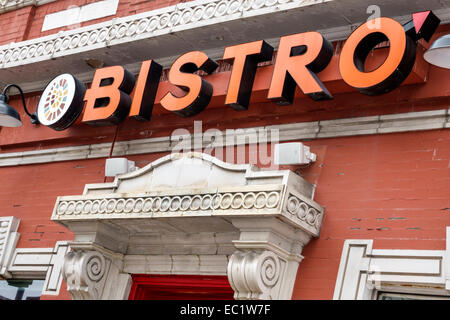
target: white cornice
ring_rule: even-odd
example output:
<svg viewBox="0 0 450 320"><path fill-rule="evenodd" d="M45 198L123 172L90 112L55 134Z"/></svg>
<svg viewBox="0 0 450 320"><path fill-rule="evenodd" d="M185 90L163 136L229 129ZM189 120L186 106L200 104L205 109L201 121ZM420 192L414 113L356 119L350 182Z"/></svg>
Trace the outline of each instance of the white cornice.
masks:
<svg viewBox="0 0 450 320"><path fill-rule="evenodd" d="M374 116L310 122L276 125L244 129L240 132L236 130L231 135L227 132L222 132L222 136L227 135L227 139L222 143L215 142L213 147L230 146L236 146L241 143L237 136L256 133L257 143L264 143L268 141L280 142L309 139L317 139L405 132L443 129L450 128L450 109L416 112L388 115ZM110 143L97 144L29 151L10 153L0 153L0 167L56 162L60 161L77 160L108 157L111 147ZM167 152L171 152L179 140L179 136L167 136L163 137L115 142L113 157L121 156ZM209 140L205 135L204 147L208 146ZM274 132L278 132L279 140L275 140Z"/></svg>
<svg viewBox="0 0 450 320"><path fill-rule="evenodd" d="M56 0L0 0L0 14L2 14L6 12L19 9L30 5L39 6L48 3L58 1Z"/></svg>
<svg viewBox="0 0 450 320"><path fill-rule="evenodd" d="M285 11L332 1L334 0L277 0L255 1L225 0L196 0L121 18L115 18L105 22L16 43L0 46L0 65L2 69L24 65L97 49L115 45L159 36L180 31L229 21L272 13ZM354 25L349 24L344 26L321 30L325 37L331 41L344 39L351 32ZM450 9L442 9L435 12L441 18L443 23L450 21ZM411 17L403 16L395 19L405 21ZM278 39L266 39L270 42L275 43ZM37 1L22 1L33 3Z"/></svg>
<svg viewBox="0 0 450 320"><path fill-rule="evenodd" d="M115 45L155 37L162 35L219 23L272 13L286 11L333 1L334 0L268 0L264 1L218 0L194 0L163 8L120 18L114 18L108 21L29 40L0 46L0 65L1 69L9 68L47 60ZM357 24L348 24L343 26L320 30L328 40L332 41L345 39ZM3 5L0 1L0 14L3 7L11 7L28 4L36 5L50 2L55 0L38 1L34 0L2 1L8 4ZM434 11L444 23L450 22L450 9L442 9ZM402 22L409 20L411 16L400 16L395 19ZM277 42L277 39L265 39L272 43Z"/></svg>
<svg viewBox="0 0 450 320"><path fill-rule="evenodd" d="M117 18L101 23L17 43L12 43L8 45L0 46L0 65L2 69L48 60L55 58L129 42L135 41L208 25L265 14L275 11L282 11L331 1L333 0L313 0L309 1L299 0L244 1L236 0L196 0L121 18Z"/></svg>
<svg viewBox="0 0 450 320"><path fill-rule="evenodd" d="M147 58L145 51L151 42L165 44L164 54L153 58L165 67L169 67L173 61L186 47L194 38L185 39L181 36L182 32L199 32L198 41L211 31L213 27L218 28L226 23L242 25L243 30L249 30L248 24L258 20L261 26L267 27L268 21L280 19L290 16L284 23L291 24L298 20L312 19L319 11L323 15L337 8L341 11L345 4L335 0L251 0L247 1L237 0L196 0L121 18L115 18L105 22L21 42L0 46L0 79L0 85L5 85L4 81L19 83L25 92L41 91L59 69L76 75L79 80L89 82L94 72L83 62L88 56L97 54L100 58L106 54L109 58L114 57L114 64L118 63L117 58L124 57L118 62L132 72L138 73L142 56L134 56L142 53ZM318 30L331 42L345 39L365 16L363 11L358 17L353 19L355 23L334 22L335 27L328 27L327 21L320 25L325 27ZM202 49L213 59L221 59L224 46L230 44L214 42ZM434 11L444 24L450 22L450 8L443 8ZM273 46L277 47L279 38L258 33L257 37L263 38ZM395 19L402 23L410 19L410 15L396 16ZM41 77L37 77L28 72L30 64ZM252 24L251 31L254 35L259 24ZM46 1L28 1L41 4ZM326 4L325 8L319 4Z"/></svg>

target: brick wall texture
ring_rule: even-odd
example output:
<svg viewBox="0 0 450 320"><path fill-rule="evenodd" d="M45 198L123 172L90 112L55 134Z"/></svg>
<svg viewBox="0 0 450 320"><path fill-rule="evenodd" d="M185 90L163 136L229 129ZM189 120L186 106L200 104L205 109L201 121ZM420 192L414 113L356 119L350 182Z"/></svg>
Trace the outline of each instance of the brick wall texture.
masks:
<svg viewBox="0 0 450 320"><path fill-rule="evenodd" d="M332 299L343 244L346 239L374 239L374 249L418 249L445 250L445 226L450 225L450 130L425 131L302 141L319 157L314 164L306 168L292 166L280 168L293 170L317 187L314 199L326 209L320 237L311 241L302 253L305 257L300 266L293 295L293 299ZM407 112L446 109L450 101L448 88L442 90L442 83L449 83L449 75L443 69L431 68L427 84L401 87L389 94L379 97L367 97L357 93L338 94L333 101L318 103L304 98L287 107L280 107L270 102L252 104L247 112L238 112L223 106L208 108L198 116L185 119L156 108L151 123L139 123L129 119L119 126L117 141L170 135L175 128L192 129L194 119L203 121L204 129L213 128L221 129L236 128ZM56 241L73 239L73 233L50 220L57 195L81 195L85 184L104 182L105 158L79 161L70 161L0 168L0 199L1 215L21 218L19 248L53 247ZM0 131L0 152L9 152L106 142L111 142L117 130L115 126L96 128L80 125L59 134L43 126L34 127L25 120L22 128L5 128ZM27 7L0 15L0 45L39 37L65 29L57 29L41 33L44 15L66 9L70 5L85 5L95 0L63 0L36 7ZM125 16L174 4L181 1L164 1L120 0L117 16ZM129 156L140 168L166 154L157 153ZM40 96L36 93L27 95L29 105L35 106ZM18 99L11 98L11 102L21 113L23 119L27 119ZM58 299L70 299L67 291L63 288ZM97 23L102 19L88 22L82 25Z"/></svg>

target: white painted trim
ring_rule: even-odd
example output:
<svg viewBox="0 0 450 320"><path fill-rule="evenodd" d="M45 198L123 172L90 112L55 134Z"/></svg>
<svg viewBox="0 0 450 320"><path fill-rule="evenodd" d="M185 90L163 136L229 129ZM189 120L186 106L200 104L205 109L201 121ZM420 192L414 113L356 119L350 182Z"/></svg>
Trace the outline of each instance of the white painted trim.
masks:
<svg viewBox="0 0 450 320"><path fill-rule="evenodd" d="M69 251L69 247L67 241L60 241L56 243L54 248L16 248L14 254L8 267L8 271L12 276L12 278L21 279L45 279L44 287L42 293L44 295L58 295L63 278L61 272L64 261L65 254Z"/></svg>
<svg viewBox="0 0 450 320"><path fill-rule="evenodd" d="M245 18L319 4L334 0L312 0L308 1L300 0L275 1L252 5L247 2L243 2L229 10L232 0L194 0L130 16L115 18L105 22L21 42L0 46L0 68L8 68L48 60L59 57L106 47L159 36L172 33ZM198 11L199 15L194 14Z"/></svg>
<svg viewBox="0 0 450 320"><path fill-rule="evenodd" d="M387 115L309 122L297 123L240 129L240 133L256 134L258 143L263 143L269 141L275 141L276 129L278 133L280 142L308 139L336 138L341 137L419 131L442 129L450 128L450 108L441 110L405 113L392 115ZM0 153L0 167L54 162L61 161L89 159L107 157L110 151L111 143L96 144L9 153ZM171 152L181 136L166 136L162 137L117 142L114 147L113 156L120 156L167 152ZM213 147L230 146L238 146L241 139L237 139L239 131L227 136L232 138L221 143L215 142ZM208 146L209 138L204 138L203 147ZM222 132L223 137L227 132Z"/></svg>
<svg viewBox="0 0 450 320"><path fill-rule="evenodd" d="M102 18L109 16L115 15L117 11L119 0L102 0L104 1L99 1L82 6L70 6L65 10L60 11L46 15L44 19L43 25L41 30L42 32L66 26L80 24L80 23Z"/></svg>
<svg viewBox="0 0 450 320"><path fill-rule="evenodd" d="M450 296L450 289L448 285L450 244L449 246L450 227L447 227L447 250L406 250L372 249L373 240L346 240L344 244L333 299L338 300L362 300L375 299L378 291L409 293Z"/></svg>
<svg viewBox="0 0 450 320"><path fill-rule="evenodd" d="M329 2L335 0L271 0L265 1L217 0L195 0L130 16L115 18L101 23L65 31L61 31L55 34L15 43L13 42L0 47L0 69L4 69L52 60L61 68L64 68L64 57L70 59L71 55L93 51L106 50L112 46L130 45L148 39L167 41L165 36L178 32L203 28L233 21L247 23L245 19L267 15L287 12L291 10L302 10L307 7ZM330 41L345 40L360 22L318 30ZM24 92L32 92L41 91L47 85L50 78L42 77L38 80L29 78L19 81ZM175 48L173 52L168 52L165 57L158 57L157 62L167 69L178 56L179 52ZM204 50L211 59L221 59L223 54L223 47L213 47ZM79 71L72 71L82 83L91 81L94 71ZM450 9L444 9L435 10L443 25L450 22ZM123 64L129 71L136 74L140 71L140 58L139 61L129 61ZM278 47L279 37L264 39L274 47ZM410 15L394 17L399 23L404 23L411 19ZM214 11L213 18L205 13L197 14L210 9ZM227 6L227 10L218 9L223 6ZM179 41L179 37L175 38L169 41ZM145 50L142 45L140 50Z"/></svg>
<svg viewBox="0 0 450 320"><path fill-rule="evenodd" d="M183 255L125 255L123 272L131 274L178 274L201 275L226 275L229 256L225 255Z"/></svg>
<svg viewBox="0 0 450 320"><path fill-rule="evenodd" d="M112 19L108 21L47 36L11 44L0 46L0 68L7 68L39 62L69 55L150 38L156 38L162 35L203 27L220 23L302 8L333 1L335 0L314 0L306 1L302 0L262 1L257 2L247 1L237 2L233 0L194 0L134 15ZM352 24L343 27L333 28L326 30L319 30L329 41L342 40L352 32ZM435 11L442 20L442 24L450 21L450 10L444 9ZM411 18L402 16L395 18L401 22ZM277 40L272 39L269 43Z"/></svg>
<svg viewBox="0 0 450 320"><path fill-rule="evenodd" d="M20 221L18 218L11 216L7 217L0 217L0 279L5 278L10 278L11 274L7 270L15 248L18 241L20 235L17 231L19 226Z"/></svg>
<svg viewBox="0 0 450 320"><path fill-rule="evenodd" d="M65 256L69 249L67 241L57 241L54 248L15 248L20 235L17 231L19 226L20 220L14 217L0 217L0 279L45 279L44 287L42 293L44 295L58 295L63 278L61 272Z"/></svg>
<svg viewBox="0 0 450 320"><path fill-rule="evenodd" d="M49 3L57 1L58 0L0 0L0 14L6 13L6 12L15 10L28 6L32 5L35 6L40 6Z"/></svg>

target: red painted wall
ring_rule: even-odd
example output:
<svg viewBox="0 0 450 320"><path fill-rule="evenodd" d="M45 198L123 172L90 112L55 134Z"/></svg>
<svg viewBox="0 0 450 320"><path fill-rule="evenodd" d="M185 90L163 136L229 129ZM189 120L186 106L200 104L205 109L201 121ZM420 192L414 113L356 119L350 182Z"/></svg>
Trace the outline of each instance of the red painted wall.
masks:
<svg viewBox="0 0 450 320"><path fill-rule="evenodd" d="M319 156L315 164L305 170L292 167L282 168L294 170L310 182L317 184L315 200L326 208L320 237L311 241L302 253L305 257L300 266L293 295L293 299L332 299L343 243L347 239L374 239L374 248L444 250L445 246L445 227L450 225L450 177L449 173L450 159L450 130L434 130L430 131L317 140L305 142ZM53 247L56 240L69 240L74 237L67 229L49 221L57 196L81 194L86 183L104 182L104 159L89 160L0 168L1 183L0 188L0 204L5 215L12 215L21 219L19 247ZM128 156L141 167L163 155L163 154ZM64 292L62 297L68 297Z"/></svg>

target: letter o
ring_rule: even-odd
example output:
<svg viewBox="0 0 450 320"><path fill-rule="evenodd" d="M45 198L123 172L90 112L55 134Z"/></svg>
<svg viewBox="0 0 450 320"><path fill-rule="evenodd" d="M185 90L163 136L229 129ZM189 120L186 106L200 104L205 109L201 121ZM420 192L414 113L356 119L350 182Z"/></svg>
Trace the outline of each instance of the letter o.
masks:
<svg viewBox="0 0 450 320"><path fill-rule="evenodd" d="M416 42L406 34L402 25L390 18L377 18L380 28L376 29L370 27L369 22L365 23L355 30L346 41L341 53L339 64L340 73L344 81L349 85L357 89L362 93L368 95L380 95L391 91L399 86L407 77L410 73L415 63L416 51ZM376 69L370 72L365 72L364 65L366 59L372 49L378 44L389 39L390 45L389 54L383 64Z"/></svg>

